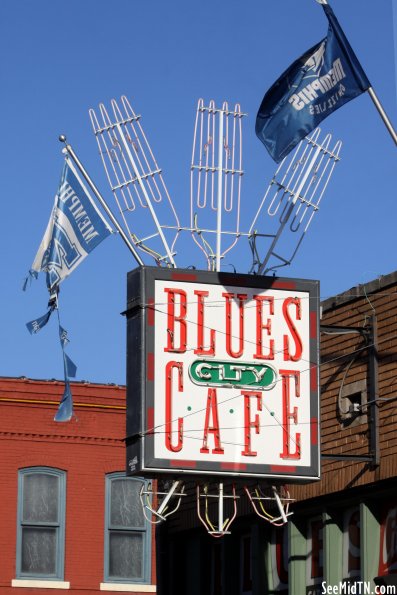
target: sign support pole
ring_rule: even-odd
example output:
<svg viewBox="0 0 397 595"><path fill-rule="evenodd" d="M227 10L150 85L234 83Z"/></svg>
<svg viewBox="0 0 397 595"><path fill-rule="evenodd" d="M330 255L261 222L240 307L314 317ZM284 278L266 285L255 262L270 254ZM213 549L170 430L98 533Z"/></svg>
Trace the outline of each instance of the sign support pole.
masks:
<svg viewBox="0 0 397 595"><path fill-rule="evenodd" d="M368 93L372 100L385 125L389 132L395 144L397 145L397 133L393 126L384 109L382 105L373 88L369 86Z"/></svg>

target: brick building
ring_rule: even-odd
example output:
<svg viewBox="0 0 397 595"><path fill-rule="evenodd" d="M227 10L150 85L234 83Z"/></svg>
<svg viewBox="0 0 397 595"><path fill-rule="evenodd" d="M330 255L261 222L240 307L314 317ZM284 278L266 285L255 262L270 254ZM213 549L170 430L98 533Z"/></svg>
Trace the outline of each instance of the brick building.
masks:
<svg viewBox="0 0 397 595"><path fill-rule="evenodd" d="M302 485L289 486L292 497L296 498L288 524L283 527L275 527L254 515L246 499L239 500L239 515L231 528L231 534L217 540L209 537L198 521L194 503L184 505L160 530L158 545L161 560L158 587L159 595L267 595L271 594L316 595L330 587L346 593L374 592L377 584L380 592L397 592L397 500L397 274L393 273L352 289L322 303L320 363L322 476L320 481Z"/></svg>
<svg viewBox="0 0 397 595"><path fill-rule="evenodd" d="M1 472L0 543L0 593L5 595L32 592L41 593L53 589L66 589L78 595L103 591L145 593L156 591L154 540L152 528L143 517L139 497L142 480L125 477L125 387L84 383L72 383L76 417L70 423L55 423L53 418L63 391L63 382L0 378L0 464Z"/></svg>

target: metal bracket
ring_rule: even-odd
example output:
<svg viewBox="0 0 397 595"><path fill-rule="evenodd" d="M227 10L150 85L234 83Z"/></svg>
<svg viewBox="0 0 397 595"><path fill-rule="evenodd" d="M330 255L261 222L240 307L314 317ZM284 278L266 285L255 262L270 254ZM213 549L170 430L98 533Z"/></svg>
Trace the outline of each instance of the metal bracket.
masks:
<svg viewBox="0 0 397 595"><path fill-rule="evenodd" d="M352 327L333 325L324 325L320 324L320 332L327 334L353 334L355 333L360 334L365 337L370 337L371 332L369 327Z"/></svg>
<svg viewBox="0 0 397 595"><path fill-rule="evenodd" d="M320 331L329 334L344 334L357 333L365 337L368 342L368 378L369 400L361 408L368 408L369 445L369 455L358 455L321 454L321 459L326 460L354 461L370 463L373 468L378 467L380 462L379 434L378 387L378 363L377 340L377 323L376 316L372 314L369 324L365 327L352 327L332 325L320 325Z"/></svg>

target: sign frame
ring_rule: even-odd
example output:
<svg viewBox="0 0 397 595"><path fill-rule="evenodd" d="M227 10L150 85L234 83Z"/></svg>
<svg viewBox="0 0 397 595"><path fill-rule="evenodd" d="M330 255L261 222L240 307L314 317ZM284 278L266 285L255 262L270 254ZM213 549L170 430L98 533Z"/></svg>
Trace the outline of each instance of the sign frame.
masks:
<svg viewBox="0 0 397 595"><path fill-rule="evenodd" d="M319 314L320 310L319 281L299 279L195 270L141 266L127 274L127 309L125 313L127 320L127 408L126 431L126 475L138 475L155 478L162 477L175 477L187 475L223 477L275 479L297 483L320 480L319 358ZM206 461L159 456L155 456L155 434L158 427L155 423L155 388L156 376L165 374L160 362L155 362L156 328L156 313L160 310L155 298L156 285L163 283L176 284L196 284L200 286L216 285L226 288L240 288L242 293L246 288L260 292L277 291L292 295L296 292L302 292L308 296L308 318L309 356L305 360L310 386L308 399L310 414L309 428L310 452L308 465L296 464L292 461L282 461L278 464L255 464L250 461L244 463L232 461ZM291 418L293 410L292 406L288 413ZM161 308L163 312L166 306L163 301ZM256 360L252 365L258 367ZM273 362L268 362L271 369Z"/></svg>

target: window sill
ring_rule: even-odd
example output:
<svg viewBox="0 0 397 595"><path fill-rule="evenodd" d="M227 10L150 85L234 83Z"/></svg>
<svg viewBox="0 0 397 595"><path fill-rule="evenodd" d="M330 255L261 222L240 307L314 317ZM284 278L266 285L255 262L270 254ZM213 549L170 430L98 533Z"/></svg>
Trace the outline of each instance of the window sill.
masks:
<svg viewBox="0 0 397 595"><path fill-rule="evenodd" d="M100 591L134 592L143 593L156 593L156 585L139 584L109 583L100 583Z"/></svg>
<svg viewBox="0 0 397 595"><path fill-rule="evenodd" d="M24 579L13 579L11 583L12 587L40 588L57 589L70 589L70 582L59 581L55 580L46 580Z"/></svg>

